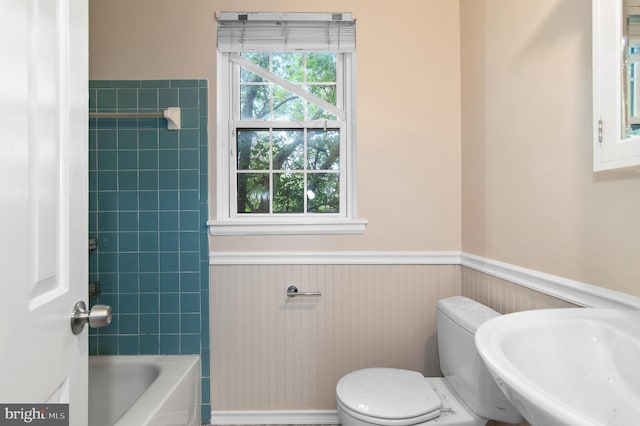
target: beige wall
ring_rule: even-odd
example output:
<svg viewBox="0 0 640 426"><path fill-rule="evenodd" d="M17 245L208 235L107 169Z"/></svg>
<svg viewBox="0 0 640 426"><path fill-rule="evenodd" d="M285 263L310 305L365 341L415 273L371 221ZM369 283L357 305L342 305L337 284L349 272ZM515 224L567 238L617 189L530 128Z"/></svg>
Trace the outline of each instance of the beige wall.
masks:
<svg viewBox="0 0 640 426"><path fill-rule="evenodd" d="M461 243L461 197L459 19L459 2L444 2L436 0L400 0L390 8L388 2L381 0L330 0L316 1L278 0L90 0L90 79L139 79L206 78L210 79L210 149L211 217L215 216L215 131L216 61L214 12L223 10L332 11L353 12L357 20L358 189L359 215L370 221L366 234L357 236L217 237L212 240L212 250L332 250L459 250ZM382 31L383 25L396 25L393 32Z"/></svg>
<svg viewBox="0 0 640 426"><path fill-rule="evenodd" d="M640 173L592 173L591 138L591 3L584 0L551 0L529 1L493 0L461 0L463 196L463 251L532 269L640 296L640 266L637 243L640 239Z"/></svg>

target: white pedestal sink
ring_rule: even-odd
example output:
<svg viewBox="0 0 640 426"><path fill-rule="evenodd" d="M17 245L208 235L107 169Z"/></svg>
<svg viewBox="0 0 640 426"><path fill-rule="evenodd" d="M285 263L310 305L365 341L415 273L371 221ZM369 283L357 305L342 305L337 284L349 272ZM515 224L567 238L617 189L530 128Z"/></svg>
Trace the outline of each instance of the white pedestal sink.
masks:
<svg viewBox="0 0 640 426"><path fill-rule="evenodd" d="M640 424L640 311L578 308L574 309L554 309L522 312L500 316L486 322L477 331L475 339L478 351L499 386L518 411L534 426L550 426L605 425L620 426Z"/></svg>

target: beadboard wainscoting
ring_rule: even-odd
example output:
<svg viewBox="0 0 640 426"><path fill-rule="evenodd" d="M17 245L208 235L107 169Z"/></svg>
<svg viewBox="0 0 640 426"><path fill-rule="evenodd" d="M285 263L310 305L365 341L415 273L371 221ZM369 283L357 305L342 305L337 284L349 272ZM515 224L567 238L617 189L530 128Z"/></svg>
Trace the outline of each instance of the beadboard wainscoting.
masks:
<svg viewBox="0 0 640 426"><path fill-rule="evenodd" d="M571 308L580 306L561 299L485 273L463 266L461 272L462 295L486 305L503 314L536 309L559 308Z"/></svg>
<svg viewBox="0 0 640 426"><path fill-rule="evenodd" d="M343 375L356 369L374 366L386 366L416 370L428 375L440 375L436 338L436 300L461 293L460 265L354 265L282 264L278 265L217 265L212 267L211 296L212 334L212 396L214 421L218 412L253 410L335 410L335 385ZM289 285L296 285L300 291L321 291L321 296L288 298L285 291Z"/></svg>
<svg viewBox="0 0 640 426"><path fill-rule="evenodd" d="M567 307L640 308L640 298L474 255L456 252L211 252L211 312L212 424L338 424L335 399L335 385L344 374L360 368L386 366L416 370L430 376L440 376L436 329L436 304L439 299L456 295L467 296L504 314L523 310ZM321 296L287 297L286 290L289 285L296 285L300 291L321 291ZM491 426L503 426L492 421Z"/></svg>

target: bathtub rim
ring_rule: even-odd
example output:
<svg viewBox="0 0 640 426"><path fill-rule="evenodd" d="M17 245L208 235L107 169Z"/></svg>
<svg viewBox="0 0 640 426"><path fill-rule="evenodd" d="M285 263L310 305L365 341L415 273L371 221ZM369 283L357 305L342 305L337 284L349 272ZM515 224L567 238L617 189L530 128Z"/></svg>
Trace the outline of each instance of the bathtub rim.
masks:
<svg viewBox="0 0 640 426"><path fill-rule="evenodd" d="M160 370L159 375L151 384L133 403L114 424L114 426L122 424L144 424L154 417L186 378L196 369L197 407L201 404L201 384L200 355L95 355L89 357L89 368L92 363L113 364L151 364L157 366ZM195 415L199 417L199 412Z"/></svg>

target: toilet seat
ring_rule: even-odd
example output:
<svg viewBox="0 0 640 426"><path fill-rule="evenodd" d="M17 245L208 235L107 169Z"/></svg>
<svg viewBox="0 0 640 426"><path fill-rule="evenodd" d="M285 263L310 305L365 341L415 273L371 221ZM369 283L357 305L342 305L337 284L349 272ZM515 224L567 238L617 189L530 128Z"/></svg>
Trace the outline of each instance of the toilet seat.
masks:
<svg viewBox="0 0 640 426"><path fill-rule="evenodd" d="M440 416L441 400L419 372L389 368L370 368L355 371L343 377L339 382L336 389L338 403L344 411L355 418L369 423L402 426L422 423Z"/></svg>

